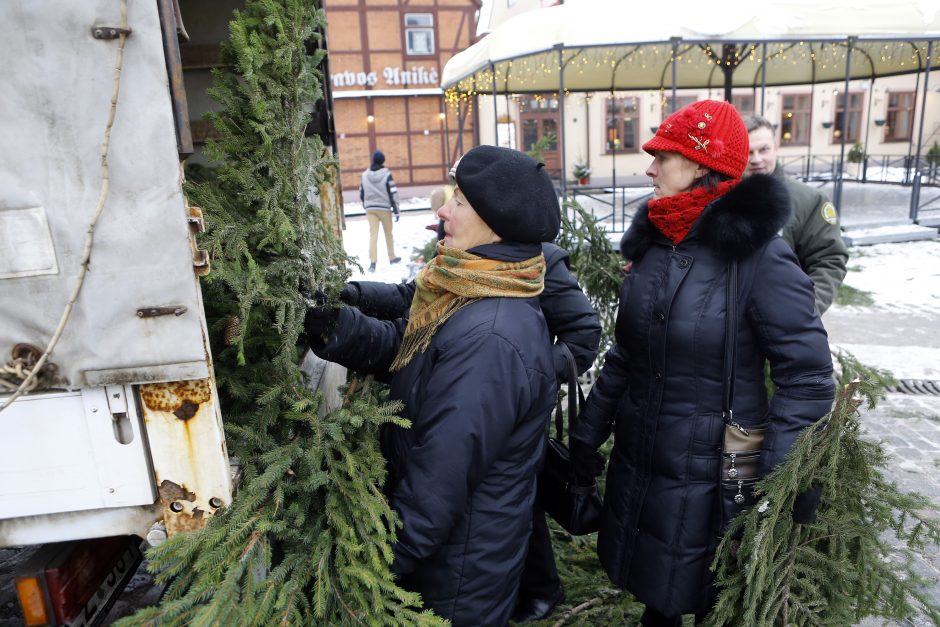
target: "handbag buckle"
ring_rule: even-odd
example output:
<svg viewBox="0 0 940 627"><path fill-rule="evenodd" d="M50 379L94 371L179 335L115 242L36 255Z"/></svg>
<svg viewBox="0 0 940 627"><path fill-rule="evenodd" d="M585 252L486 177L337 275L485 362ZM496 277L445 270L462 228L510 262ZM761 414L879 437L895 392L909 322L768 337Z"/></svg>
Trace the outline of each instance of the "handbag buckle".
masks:
<svg viewBox="0 0 940 627"><path fill-rule="evenodd" d="M734 498L734 502L737 504L741 504L745 501L745 497L742 492L743 480L738 480L738 491Z"/></svg>

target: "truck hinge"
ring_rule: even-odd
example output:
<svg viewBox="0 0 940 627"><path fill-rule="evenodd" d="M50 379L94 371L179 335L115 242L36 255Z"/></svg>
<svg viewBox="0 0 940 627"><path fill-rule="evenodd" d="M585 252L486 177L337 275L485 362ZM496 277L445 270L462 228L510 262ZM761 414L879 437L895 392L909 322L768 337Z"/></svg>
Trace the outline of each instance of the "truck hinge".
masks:
<svg viewBox="0 0 940 627"><path fill-rule="evenodd" d="M112 26L95 26L91 28L91 33L94 38L100 40L111 40L119 38L121 35L130 36L132 32L132 29Z"/></svg>
<svg viewBox="0 0 940 627"><path fill-rule="evenodd" d="M204 276L208 274L211 268L208 252L199 248L196 239L196 235L205 231L204 221L202 212L199 207L187 207L187 221L190 228L190 232L189 236L191 245L193 268L197 276Z"/></svg>

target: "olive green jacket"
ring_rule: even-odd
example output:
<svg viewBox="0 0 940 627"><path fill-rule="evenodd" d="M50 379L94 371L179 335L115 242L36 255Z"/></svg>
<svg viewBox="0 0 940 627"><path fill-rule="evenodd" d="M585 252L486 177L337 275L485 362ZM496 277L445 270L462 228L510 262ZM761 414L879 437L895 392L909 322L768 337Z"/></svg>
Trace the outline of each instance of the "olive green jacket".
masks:
<svg viewBox="0 0 940 627"><path fill-rule="evenodd" d="M804 272L810 277L814 285L816 307L820 315L827 310L833 301L846 273L848 254L847 248L842 239L837 214L832 203L822 191L786 176L779 164L774 173L783 179L791 198L792 214L781 233L782 237L794 251Z"/></svg>

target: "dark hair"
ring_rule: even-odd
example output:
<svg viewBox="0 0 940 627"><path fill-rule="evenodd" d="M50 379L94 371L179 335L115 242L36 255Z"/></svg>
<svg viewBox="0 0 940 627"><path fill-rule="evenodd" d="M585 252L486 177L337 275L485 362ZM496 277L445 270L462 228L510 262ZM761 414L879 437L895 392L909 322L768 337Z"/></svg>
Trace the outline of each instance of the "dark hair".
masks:
<svg viewBox="0 0 940 627"><path fill-rule="evenodd" d="M733 179L734 178L722 173L711 170L707 170L707 172L702 176L694 181L690 189L704 188L708 189L712 189L722 182Z"/></svg>
<svg viewBox="0 0 940 627"><path fill-rule="evenodd" d="M749 134L750 133L761 128L769 129L773 135L775 132L774 126L767 118L756 115L751 115L744 118L745 126Z"/></svg>

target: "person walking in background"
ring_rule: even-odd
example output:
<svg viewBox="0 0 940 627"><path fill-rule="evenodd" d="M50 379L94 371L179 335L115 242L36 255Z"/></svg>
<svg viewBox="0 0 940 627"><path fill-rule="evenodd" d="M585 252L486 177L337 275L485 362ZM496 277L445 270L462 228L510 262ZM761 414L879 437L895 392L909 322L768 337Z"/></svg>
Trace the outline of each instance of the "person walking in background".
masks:
<svg viewBox="0 0 940 627"><path fill-rule="evenodd" d="M603 368L570 435L572 460L578 476L598 476L604 467L597 450L613 431L614 444L609 462L597 553L611 581L645 604L642 625L679 627L684 613L703 620L715 602L714 575L709 568L728 520L754 502L753 483L773 470L784 458L801 432L829 412L835 395L828 339L815 307L812 284L800 268L792 250L776 235L789 218L790 204L784 183L776 177L756 174L740 180L748 161L748 134L742 119L729 103L705 99L671 114L642 148L655 158L646 172L654 186L653 199L639 209L621 243L621 254L633 264L621 291L614 346L607 352ZM752 466L730 456L733 474L724 469L725 429L749 438ZM809 490L796 498L793 520L801 524L814 520L819 491ZM777 390L769 401L763 377L766 359Z"/></svg>
<svg viewBox="0 0 940 627"><path fill-rule="evenodd" d="M745 120L750 142L749 159L745 175L760 174L772 174L784 182L790 197L792 214L781 234L784 240L794 251L801 267L813 282L817 309L820 315L829 309L847 272L848 251L840 232L839 217L833 204L822 191L787 176L777 161L779 148L774 127L767 119L759 116L748 116Z"/></svg>
<svg viewBox="0 0 940 627"><path fill-rule="evenodd" d="M359 193L370 226L370 240L369 253L370 261L369 272L375 271L377 260L377 243L379 224L383 227L389 261L393 264L400 262L401 258L396 256L394 248L392 216L397 223L400 215L397 188L390 171L384 165L386 156L379 149L373 153L371 166L362 173Z"/></svg>
<svg viewBox="0 0 940 627"><path fill-rule="evenodd" d="M455 195L438 210L446 232L436 255L419 274L409 315L393 321L374 319L351 307L312 306L305 319L306 339L316 354L390 383L389 399L403 402L401 417L411 422L410 429L390 423L383 427L380 440L387 467L385 492L399 519L392 569L403 588L420 593L424 605L456 626L506 625L513 610L531 530L536 477L545 446L545 428L555 402L557 389L550 340L538 299L544 288L545 261L540 243L554 240L560 225L560 210L554 187L544 166L522 152L480 145L467 153L457 167Z"/></svg>

